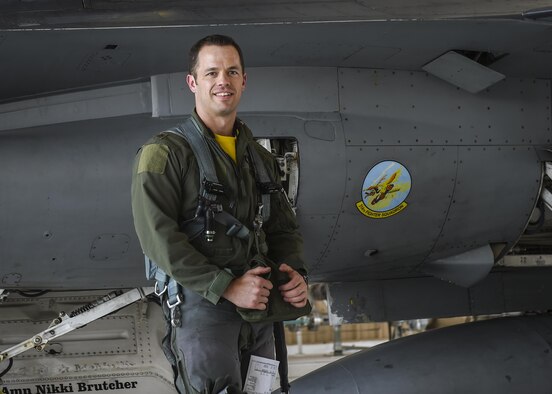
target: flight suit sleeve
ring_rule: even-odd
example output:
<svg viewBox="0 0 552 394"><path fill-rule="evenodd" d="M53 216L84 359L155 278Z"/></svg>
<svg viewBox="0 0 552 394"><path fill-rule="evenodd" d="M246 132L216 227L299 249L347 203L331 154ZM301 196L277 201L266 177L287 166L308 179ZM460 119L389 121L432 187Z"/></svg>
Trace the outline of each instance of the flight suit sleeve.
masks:
<svg viewBox="0 0 552 394"><path fill-rule="evenodd" d="M179 215L182 204L181 196L185 193L189 165L186 161L191 156L186 157L182 151L160 141L143 146L137 154L133 168L131 195L132 209L135 227L143 252L169 275L184 287L196 292L214 304L218 302L222 294L233 278L232 274L209 263L208 259L191 245L186 234L179 230Z"/></svg>
<svg viewBox="0 0 552 394"><path fill-rule="evenodd" d="M279 263L286 263L303 275L308 274L308 269L303 256L303 238L299 231L299 226L295 214L292 209L289 201L283 191L271 195L270 218L263 226L264 231L266 235L266 241L268 248L268 257L272 260ZM267 170L271 172L272 179L279 180L279 173L278 164L271 156L271 160L267 164Z"/></svg>

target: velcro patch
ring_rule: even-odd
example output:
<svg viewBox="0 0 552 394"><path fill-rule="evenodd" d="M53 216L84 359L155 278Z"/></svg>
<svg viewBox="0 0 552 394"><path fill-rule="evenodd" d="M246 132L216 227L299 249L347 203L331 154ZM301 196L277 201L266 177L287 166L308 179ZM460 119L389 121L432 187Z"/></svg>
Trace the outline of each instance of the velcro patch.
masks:
<svg viewBox="0 0 552 394"><path fill-rule="evenodd" d="M138 167L138 174L144 172L148 172L162 174L164 173L166 165L168 158L169 150L168 146L159 144L151 144L143 146Z"/></svg>

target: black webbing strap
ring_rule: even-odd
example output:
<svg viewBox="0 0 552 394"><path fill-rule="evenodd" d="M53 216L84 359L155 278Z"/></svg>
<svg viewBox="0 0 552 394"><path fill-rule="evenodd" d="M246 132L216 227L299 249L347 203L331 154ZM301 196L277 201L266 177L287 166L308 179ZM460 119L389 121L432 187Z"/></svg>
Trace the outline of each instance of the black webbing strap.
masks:
<svg viewBox="0 0 552 394"><path fill-rule="evenodd" d="M236 237L247 240L249 238L250 230L237 219L226 211L220 211L215 214L214 220L227 228L226 235ZM203 232L205 222L205 218L200 216L186 221L180 224L182 233L183 232L188 236L189 240L193 240Z"/></svg>
<svg viewBox="0 0 552 394"><path fill-rule="evenodd" d="M290 384L288 378L288 363L286 342L285 337L284 324L281 320L277 322L274 322L274 332L275 346L276 358L279 362L278 371L279 371L281 392L288 394L290 389Z"/></svg>
<svg viewBox="0 0 552 394"><path fill-rule="evenodd" d="M273 192L269 189L274 185L269 176L265 166L259 154L253 146L249 145L248 150L252 161L257 182L260 189L262 206L263 206L262 213L263 221L267 221L270 216L270 193Z"/></svg>

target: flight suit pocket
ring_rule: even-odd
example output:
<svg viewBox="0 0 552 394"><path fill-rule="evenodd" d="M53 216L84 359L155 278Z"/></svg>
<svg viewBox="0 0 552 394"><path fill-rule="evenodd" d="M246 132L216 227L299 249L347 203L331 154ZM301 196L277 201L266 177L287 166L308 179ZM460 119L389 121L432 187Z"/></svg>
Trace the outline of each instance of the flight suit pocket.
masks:
<svg viewBox="0 0 552 394"><path fill-rule="evenodd" d="M238 250L233 239L227 236L221 231L217 231L213 242L207 242L204 236L202 235L196 238L194 245L199 251L209 259L209 262L222 269L230 266L232 261L236 259L236 255Z"/></svg>

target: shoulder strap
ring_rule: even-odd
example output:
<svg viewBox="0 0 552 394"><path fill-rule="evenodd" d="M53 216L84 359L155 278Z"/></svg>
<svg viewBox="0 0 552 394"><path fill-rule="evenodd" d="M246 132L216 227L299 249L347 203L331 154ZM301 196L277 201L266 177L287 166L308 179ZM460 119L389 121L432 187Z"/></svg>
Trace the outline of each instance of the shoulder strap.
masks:
<svg viewBox="0 0 552 394"><path fill-rule="evenodd" d="M259 154L253 146L249 143L248 148L249 154L251 158L258 186L260 188L262 207L263 205L262 213L263 221L267 221L270 216L270 191L267 190L266 186L272 184L271 180L266 169L266 167Z"/></svg>
<svg viewBox="0 0 552 394"><path fill-rule="evenodd" d="M266 166L259 153L255 148L252 141L248 147L248 151L252 161L258 187L261 194L261 202L263 206L262 213L263 221L268 220L270 216L270 195L279 192L283 192L283 188L280 184L273 181L268 172Z"/></svg>
<svg viewBox="0 0 552 394"><path fill-rule="evenodd" d="M224 188L218 180L215 167L211 153L199 126L193 118L189 117L185 122L175 128L168 130L168 131L177 133L187 140L196 158L200 172L201 192L205 198L211 201L216 201L216 193L224 193Z"/></svg>

